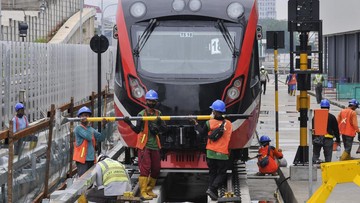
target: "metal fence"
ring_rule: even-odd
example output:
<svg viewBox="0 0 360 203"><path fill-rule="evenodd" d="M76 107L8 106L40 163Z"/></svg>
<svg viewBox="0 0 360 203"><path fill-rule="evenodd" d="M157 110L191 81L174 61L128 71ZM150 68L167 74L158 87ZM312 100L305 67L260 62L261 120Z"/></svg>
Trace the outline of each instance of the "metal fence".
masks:
<svg viewBox="0 0 360 203"><path fill-rule="evenodd" d="M337 94L337 98L340 99L352 99L354 98L358 100L360 99L360 83L338 83L337 85L336 83Z"/></svg>
<svg viewBox="0 0 360 203"><path fill-rule="evenodd" d="M45 117L49 107L51 104L60 105L68 102L71 97L74 97L75 103L79 103L94 91L97 92L97 55L90 49L89 45L49 44L39 43L17 42L8 42L0 41L0 92L1 96L0 121L1 125L0 130L8 127L8 123L15 113L13 105L22 100L26 108L25 112L30 122L40 119ZM112 46L102 55L102 90L108 83L112 85L112 81L107 81L106 78L113 78L113 71L115 64L115 57L116 51Z"/></svg>

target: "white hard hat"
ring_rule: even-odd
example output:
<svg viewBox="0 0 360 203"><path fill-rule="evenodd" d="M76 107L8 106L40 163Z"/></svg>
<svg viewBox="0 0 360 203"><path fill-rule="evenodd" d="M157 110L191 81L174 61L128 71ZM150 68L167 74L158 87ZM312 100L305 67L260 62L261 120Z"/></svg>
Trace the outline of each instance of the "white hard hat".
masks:
<svg viewBox="0 0 360 203"><path fill-rule="evenodd" d="M106 159L106 158L110 158L106 155L102 154L100 154L97 159L97 162L99 162Z"/></svg>
<svg viewBox="0 0 360 203"><path fill-rule="evenodd" d="M264 66L261 66L261 69L264 69Z"/></svg>

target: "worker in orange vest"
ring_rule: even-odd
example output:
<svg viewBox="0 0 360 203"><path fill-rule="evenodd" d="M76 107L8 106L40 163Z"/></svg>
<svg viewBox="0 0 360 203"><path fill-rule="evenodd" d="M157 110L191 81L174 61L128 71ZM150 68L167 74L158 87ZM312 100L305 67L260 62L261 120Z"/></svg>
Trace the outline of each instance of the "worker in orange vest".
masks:
<svg viewBox="0 0 360 203"><path fill-rule="evenodd" d="M167 129L165 122L160 120L161 112L155 108L158 100L158 96L157 92L153 90L149 90L145 95L146 103L148 107L140 112L137 116L159 116L155 121L137 121L136 126L133 125L128 116L124 117L124 122L128 124L134 132L138 134L136 147L138 150L138 159L140 174L139 178L139 182L140 192L142 199L146 200L150 200L158 196L153 192L153 188L155 187L157 179L160 173L160 152L161 146L160 142L159 135L165 133Z"/></svg>
<svg viewBox="0 0 360 203"><path fill-rule="evenodd" d="M326 134L315 134L312 136L313 144L313 160L312 160L314 164L319 164L324 161L319 160L321 148L323 148L324 158L325 158L325 162L331 162L332 158L333 148L333 142L334 144L333 138L336 138L336 142L338 147L340 144L340 140L339 131L337 123L337 120L335 116L329 112L328 115L326 123L326 130L327 128ZM330 109L330 103L327 99L323 99L322 101L321 99L320 105L321 109ZM324 123L324 119L325 118L321 117L322 123ZM313 119L313 125L315 129L315 127L314 118Z"/></svg>
<svg viewBox="0 0 360 203"><path fill-rule="evenodd" d="M258 163L259 173L258 171L257 175L263 176L266 174L277 175L277 171L279 167L279 165L275 159L275 158L280 159L284 158L283 157L282 151L283 150L279 149L274 148L276 147L270 146L271 139L268 136L264 135L260 137L260 144L261 146L258 151Z"/></svg>
<svg viewBox="0 0 360 203"><path fill-rule="evenodd" d="M80 125L76 126L74 130L75 137L74 150L73 159L76 163L77 169L77 173L80 178L83 174L95 164L96 160L96 154L95 152L96 142L104 141L107 131L106 129L102 130L100 133L88 124L90 123L86 119L91 116L92 112L88 107L85 106L78 110L77 116L82 119ZM102 128L106 128L106 121L105 118L102 122Z"/></svg>
<svg viewBox="0 0 360 203"><path fill-rule="evenodd" d="M359 102L355 99L351 99L349 102L348 108L342 109L338 115L337 120L339 128L340 133L342 136L342 138L344 146L344 151L341 156L339 160L348 160L352 159L351 155L351 151L354 138L356 136L356 132L358 135L358 139L360 139L358 123L356 111L355 111L359 106Z"/></svg>
<svg viewBox="0 0 360 203"><path fill-rule="evenodd" d="M194 119L190 120L195 124L195 129L199 134L203 134L207 133L208 138L206 148L206 159L209 170L209 186L206 192L212 200L218 200L218 188L222 185L226 183L227 176L226 172L229 166L229 150L228 148L231 136L232 130L232 123L228 120L223 117L223 115L226 111L225 103L220 100L215 100L210 107L212 111L213 118L206 122L202 128Z"/></svg>

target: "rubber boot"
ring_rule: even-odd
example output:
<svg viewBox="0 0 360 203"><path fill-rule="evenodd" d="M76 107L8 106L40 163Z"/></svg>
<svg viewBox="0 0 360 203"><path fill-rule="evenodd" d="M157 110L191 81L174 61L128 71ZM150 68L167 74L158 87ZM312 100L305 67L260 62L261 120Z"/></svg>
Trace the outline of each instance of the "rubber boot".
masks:
<svg viewBox="0 0 360 203"><path fill-rule="evenodd" d="M139 180L140 194L142 199L147 200L151 200L153 199L151 195L150 197L147 193L147 191L148 177L143 176L139 176Z"/></svg>
<svg viewBox="0 0 360 203"><path fill-rule="evenodd" d="M340 158L340 162L341 161L349 160L350 156L349 153L348 153L345 151L344 151L341 156Z"/></svg>
<svg viewBox="0 0 360 203"><path fill-rule="evenodd" d="M152 191L156 184L156 180L158 180L151 177L148 178L147 193L148 195L154 197L152 198L157 198L157 195Z"/></svg>
<svg viewBox="0 0 360 203"><path fill-rule="evenodd" d="M35 149L37 145L37 141L30 141L29 146L29 150L31 150Z"/></svg>
<svg viewBox="0 0 360 203"><path fill-rule="evenodd" d="M88 203L88 202L85 195L83 194L78 198L77 202L80 203Z"/></svg>

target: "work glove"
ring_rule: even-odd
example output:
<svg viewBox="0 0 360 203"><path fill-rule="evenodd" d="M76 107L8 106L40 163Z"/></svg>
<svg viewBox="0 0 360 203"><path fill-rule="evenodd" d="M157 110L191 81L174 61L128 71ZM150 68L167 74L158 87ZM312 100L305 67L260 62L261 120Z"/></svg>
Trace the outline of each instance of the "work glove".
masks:
<svg viewBox="0 0 360 203"><path fill-rule="evenodd" d="M156 123L159 127L162 123L162 121L160 117L161 116L157 116L156 121Z"/></svg>
<svg viewBox="0 0 360 203"><path fill-rule="evenodd" d="M108 122L105 118L102 120L102 128L106 128L105 127Z"/></svg>
<svg viewBox="0 0 360 203"><path fill-rule="evenodd" d="M189 119L190 124L193 125L197 125L198 123L196 119Z"/></svg>
<svg viewBox="0 0 360 203"><path fill-rule="evenodd" d="M129 125L131 125L132 124L130 118L127 116L125 116L123 121Z"/></svg>

